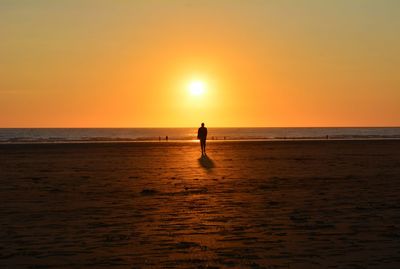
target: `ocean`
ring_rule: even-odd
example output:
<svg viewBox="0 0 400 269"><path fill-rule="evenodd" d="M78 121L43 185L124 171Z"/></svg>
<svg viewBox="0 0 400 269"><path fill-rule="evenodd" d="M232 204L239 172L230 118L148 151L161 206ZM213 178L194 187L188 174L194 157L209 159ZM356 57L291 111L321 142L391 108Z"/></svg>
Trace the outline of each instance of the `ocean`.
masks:
<svg viewBox="0 0 400 269"><path fill-rule="evenodd" d="M168 135L168 141L186 141L195 140L197 135L197 127L195 128L0 128L0 143L47 143L66 142L117 142L130 141L134 142L147 141L165 141ZM285 128L272 127L260 128L216 128L208 127L208 140L287 140L304 139L400 139L400 127L370 127L354 128L348 127L338 128L334 127L324 128L297 128L293 127Z"/></svg>

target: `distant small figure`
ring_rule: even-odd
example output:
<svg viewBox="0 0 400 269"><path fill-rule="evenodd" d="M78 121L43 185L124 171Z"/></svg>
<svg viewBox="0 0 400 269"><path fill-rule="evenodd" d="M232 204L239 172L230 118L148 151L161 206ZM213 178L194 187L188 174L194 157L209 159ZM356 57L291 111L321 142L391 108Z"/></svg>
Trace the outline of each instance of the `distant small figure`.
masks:
<svg viewBox="0 0 400 269"><path fill-rule="evenodd" d="M226 140L226 136L224 136L224 140Z"/></svg>
<svg viewBox="0 0 400 269"><path fill-rule="evenodd" d="M165 139L166 139L167 142L168 140L168 136L167 135Z"/></svg>
<svg viewBox="0 0 400 269"><path fill-rule="evenodd" d="M159 135L159 141L161 141L161 137Z"/></svg>
<svg viewBox="0 0 400 269"><path fill-rule="evenodd" d="M198 139L200 140L200 144L202 153L202 155L206 155L206 145L207 133L207 129L208 128L204 127L204 123L201 123L201 127L198 129L198 133L197 138Z"/></svg>
<svg viewBox="0 0 400 269"><path fill-rule="evenodd" d="M329 139L329 135L326 135L326 139Z"/></svg>

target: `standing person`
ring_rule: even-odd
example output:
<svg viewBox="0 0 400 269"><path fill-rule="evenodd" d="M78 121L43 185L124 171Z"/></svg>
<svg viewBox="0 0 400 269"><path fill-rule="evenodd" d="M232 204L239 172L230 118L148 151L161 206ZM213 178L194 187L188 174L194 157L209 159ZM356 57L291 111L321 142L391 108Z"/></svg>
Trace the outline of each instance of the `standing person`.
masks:
<svg viewBox="0 0 400 269"><path fill-rule="evenodd" d="M201 127L198 129L198 133L197 137L200 141L201 151L202 151L202 155L206 155L206 143L207 133L207 129L208 128L204 127L204 123L201 123Z"/></svg>

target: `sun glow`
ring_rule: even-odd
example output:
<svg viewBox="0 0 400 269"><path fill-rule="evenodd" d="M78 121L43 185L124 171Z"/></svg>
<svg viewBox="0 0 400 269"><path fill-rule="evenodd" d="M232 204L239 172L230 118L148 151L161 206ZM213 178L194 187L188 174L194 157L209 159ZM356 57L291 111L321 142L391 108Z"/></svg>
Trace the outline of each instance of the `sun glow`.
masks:
<svg viewBox="0 0 400 269"><path fill-rule="evenodd" d="M205 86L204 82L200 81L192 81L188 86L189 91L191 95L199 96L200 95L204 94L205 90Z"/></svg>

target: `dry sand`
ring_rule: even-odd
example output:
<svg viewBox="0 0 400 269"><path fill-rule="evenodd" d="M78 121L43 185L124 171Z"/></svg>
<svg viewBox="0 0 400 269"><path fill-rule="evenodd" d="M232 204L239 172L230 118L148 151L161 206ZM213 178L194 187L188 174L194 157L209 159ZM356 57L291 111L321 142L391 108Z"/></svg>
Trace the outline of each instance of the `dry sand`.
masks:
<svg viewBox="0 0 400 269"><path fill-rule="evenodd" d="M400 268L400 141L277 141L271 142L216 142L208 144L209 159L199 159L200 148L197 143L125 143L0 145L0 268L109 268L208 268Z"/></svg>

